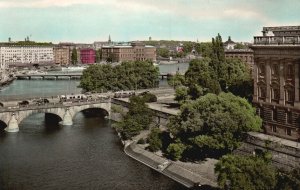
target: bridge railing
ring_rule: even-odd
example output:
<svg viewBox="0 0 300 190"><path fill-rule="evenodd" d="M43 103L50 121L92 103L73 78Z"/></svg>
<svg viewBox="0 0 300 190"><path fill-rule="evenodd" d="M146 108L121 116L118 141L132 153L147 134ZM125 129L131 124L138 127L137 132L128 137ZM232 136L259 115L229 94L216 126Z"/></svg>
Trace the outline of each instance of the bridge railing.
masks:
<svg viewBox="0 0 300 190"><path fill-rule="evenodd" d="M19 106L3 107L0 108L0 112L10 112L26 110L42 109L57 108L66 108L74 106L78 106L85 105L101 103L109 103L111 99L107 98L101 98L97 99L81 100L80 101L72 102L62 102L52 103L36 104L30 104L22 106L18 105Z"/></svg>

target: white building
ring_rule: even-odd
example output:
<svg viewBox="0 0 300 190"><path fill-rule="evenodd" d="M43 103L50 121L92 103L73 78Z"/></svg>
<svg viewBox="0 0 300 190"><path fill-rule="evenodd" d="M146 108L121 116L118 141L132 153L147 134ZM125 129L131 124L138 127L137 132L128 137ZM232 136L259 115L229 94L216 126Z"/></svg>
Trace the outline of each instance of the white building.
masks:
<svg viewBox="0 0 300 190"><path fill-rule="evenodd" d="M9 66L16 65L29 65L38 64L40 65L54 63L53 45L49 43L42 43L28 42L30 43L22 42L23 43L17 42L11 42L9 43L0 43L0 64L5 63L9 65Z"/></svg>

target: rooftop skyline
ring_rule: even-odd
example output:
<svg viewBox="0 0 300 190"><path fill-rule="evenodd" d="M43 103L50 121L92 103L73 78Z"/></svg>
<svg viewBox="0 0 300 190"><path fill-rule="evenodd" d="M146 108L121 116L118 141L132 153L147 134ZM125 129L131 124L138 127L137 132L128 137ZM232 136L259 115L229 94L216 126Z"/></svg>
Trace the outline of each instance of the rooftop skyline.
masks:
<svg viewBox="0 0 300 190"><path fill-rule="evenodd" d="M107 41L109 33L113 41L123 41L146 40L151 36L153 40L172 40L211 41L211 38L220 33L225 42L230 35L233 41L246 41L251 42L254 35L261 35L262 26L299 25L298 15L300 10L300 2L296 0L288 0L284 1L280 0L226 0L222 1L210 0L166 0L162 1L156 0L111 0L109 1L99 0L0 0L0 41L7 41L10 36L14 42L22 40L27 36L31 36L32 40L38 41L67 42L90 43L94 41Z"/></svg>

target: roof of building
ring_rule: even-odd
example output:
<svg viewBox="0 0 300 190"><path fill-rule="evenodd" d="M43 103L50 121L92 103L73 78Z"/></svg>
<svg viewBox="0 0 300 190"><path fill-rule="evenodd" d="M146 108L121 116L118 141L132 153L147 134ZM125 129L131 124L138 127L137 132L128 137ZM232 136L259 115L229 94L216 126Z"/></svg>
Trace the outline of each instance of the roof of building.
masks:
<svg viewBox="0 0 300 190"><path fill-rule="evenodd" d="M251 49L225 49L225 51L224 49L225 53L253 53L253 50Z"/></svg>
<svg viewBox="0 0 300 190"><path fill-rule="evenodd" d="M296 31L300 30L300 26L278 26L274 27L263 27L263 31L293 31L297 30Z"/></svg>
<svg viewBox="0 0 300 190"><path fill-rule="evenodd" d="M229 44L232 43L230 44L235 44L235 42L231 40L231 37L229 36L227 41L223 43L225 44L224 45Z"/></svg>

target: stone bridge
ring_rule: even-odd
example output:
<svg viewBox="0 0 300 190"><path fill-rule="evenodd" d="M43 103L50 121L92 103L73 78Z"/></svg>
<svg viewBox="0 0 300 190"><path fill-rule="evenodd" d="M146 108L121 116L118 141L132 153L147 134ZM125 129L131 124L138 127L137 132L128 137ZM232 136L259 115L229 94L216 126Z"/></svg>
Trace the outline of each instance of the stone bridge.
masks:
<svg viewBox="0 0 300 190"><path fill-rule="evenodd" d="M77 113L87 109L96 108L100 109L105 110L105 115L109 117L111 110L111 102L109 98L104 98L106 99L101 99L89 100L78 102L64 102L52 103L41 105L31 105L11 107L2 107L0 110L0 119L6 126L5 130L8 132L19 132L19 124L27 117L33 114L38 113L53 114L57 116L61 121L60 123L63 125L73 125L73 118Z"/></svg>

